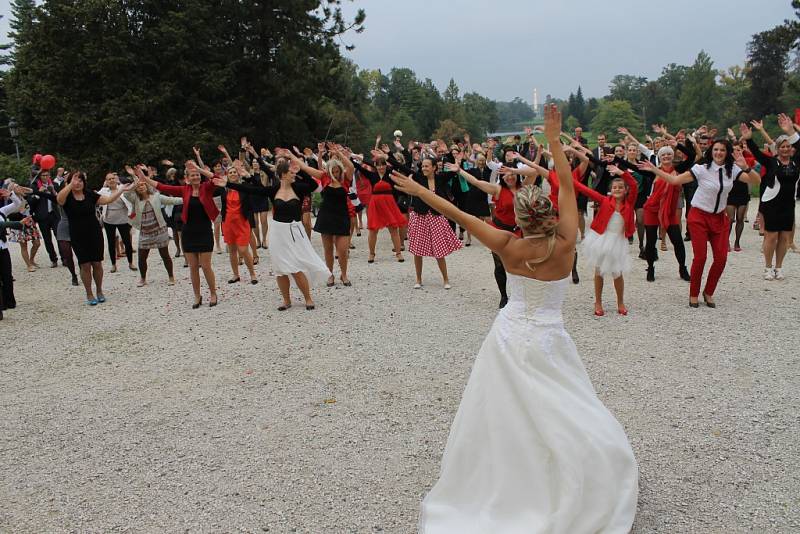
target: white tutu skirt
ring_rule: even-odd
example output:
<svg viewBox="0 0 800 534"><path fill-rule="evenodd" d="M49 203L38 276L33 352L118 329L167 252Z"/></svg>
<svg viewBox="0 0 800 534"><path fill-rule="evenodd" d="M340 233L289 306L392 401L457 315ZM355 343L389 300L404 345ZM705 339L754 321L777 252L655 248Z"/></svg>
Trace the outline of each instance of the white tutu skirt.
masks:
<svg viewBox="0 0 800 534"><path fill-rule="evenodd" d="M611 276L615 278L630 271L632 265L628 241L623 234L624 223L619 213L614 213L604 233L600 234L591 229L588 230L580 248L581 257L602 276Z"/></svg>
<svg viewBox="0 0 800 534"><path fill-rule="evenodd" d="M302 272L307 276L310 286L321 285L326 283L331 274L324 262L317 254L313 247L303 226L300 222L284 223L285 222L270 221L268 232L269 252L272 263L272 269L275 275L289 275ZM295 284L294 279L290 277L291 283Z"/></svg>

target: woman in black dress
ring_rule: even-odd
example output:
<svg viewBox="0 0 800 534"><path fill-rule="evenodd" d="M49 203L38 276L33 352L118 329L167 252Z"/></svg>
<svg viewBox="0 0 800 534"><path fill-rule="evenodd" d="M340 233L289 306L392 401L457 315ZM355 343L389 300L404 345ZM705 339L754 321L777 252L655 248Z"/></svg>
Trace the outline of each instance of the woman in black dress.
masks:
<svg viewBox="0 0 800 534"><path fill-rule="evenodd" d="M339 151L331 150L331 159L325 164L327 172L312 168L289 152L286 153L300 165L300 169L318 181L322 187L321 195L322 201L313 230L321 235L326 266L333 274L334 247L341 272L340 279L344 286L351 286L347 273L349 255L350 233L351 226L350 215L350 201L348 195L349 183L353 175L353 165ZM333 287L336 281L332 273L327 282L328 287Z"/></svg>
<svg viewBox="0 0 800 534"><path fill-rule="evenodd" d="M315 310L315 305L310 292L310 286L320 284L331 277L330 271L316 253L307 236L302 219L302 199L312 193L318 186L317 182L305 173L301 173L299 163L295 160L289 160L286 150L275 149L280 158L276 161L275 174L278 180L264 187L259 184L235 183L227 182L226 178L215 178L216 185L223 186L252 196L257 195L269 197L273 208L273 220L269 227L270 257L278 286L283 298L283 304L278 307L278 311L287 311L292 305L290 294L290 277L304 296L306 310Z"/></svg>
<svg viewBox="0 0 800 534"><path fill-rule="evenodd" d="M199 308L202 303L200 288L200 270L202 270L210 291L209 307L217 306L218 300L215 277L211 262L211 256L214 249L214 236L212 222L218 217L219 213L213 198L220 195L222 190L217 188L211 180L214 175L209 171L201 168L192 160L186 162L186 185L178 186L169 185L154 181L151 176L144 174L139 175L152 187L165 195L183 197L182 220L183 224L182 237L183 253L189 265L194 297L193 309ZM206 180L201 180L201 173L206 176Z"/></svg>
<svg viewBox="0 0 800 534"><path fill-rule="evenodd" d="M486 221L490 220L489 197L486 192L472 184L468 184L469 188L465 195L463 202L463 210L472 215ZM473 168L466 171L478 180L489 183L491 175L493 171L486 165L486 158L484 154L478 154L475 161L477 165ZM465 246L471 246L471 235L467 231L465 243Z"/></svg>
<svg viewBox="0 0 800 534"><path fill-rule="evenodd" d="M775 141L777 156L772 158L764 154L752 139L752 130L744 122L740 127L741 137L746 140L749 149L755 158L766 170L762 180L764 191L761 197L760 211L762 215L765 235L763 248L765 260L764 280L783 280L782 263L791 242L795 208L795 193L800 173L800 137L795 130L792 120L784 114L779 114L778 119L779 125L785 134L778 137Z"/></svg>
<svg viewBox="0 0 800 534"><path fill-rule="evenodd" d="M126 191L131 189L133 185L119 186L111 196L101 196L85 187L85 173L75 170L67 179L66 184L57 195L57 201L63 208L69 222L71 246L78 260L80 275L86 292L87 304L93 306L106 301L102 288L103 276L103 239L101 227L96 215L96 206L109 204L115 201ZM92 278L96 286L96 298L92 289Z"/></svg>
<svg viewBox="0 0 800 534"><path fill-rule="evenodd" d="M728 197L726 208L726 213L730 221L729 236L733 229L735 220L735 238L733 250L737 252L741 251L740 241L744 228L750 196L749 186L737 177L734 181L733 185ZM742 150L746 150L746 144L742 142Z"/></svg>

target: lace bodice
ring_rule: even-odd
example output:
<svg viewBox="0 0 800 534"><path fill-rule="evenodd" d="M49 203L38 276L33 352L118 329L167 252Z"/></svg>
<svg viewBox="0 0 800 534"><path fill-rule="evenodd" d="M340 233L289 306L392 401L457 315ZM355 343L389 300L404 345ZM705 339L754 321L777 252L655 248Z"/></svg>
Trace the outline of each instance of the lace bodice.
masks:
<svg viewBox="0 0 800 534"><path fill-rule="evenodd" d="M561 324L563 320L562 315L562 307L566 294L569 278L555 281L541 281L509 273L507 277L507 289L509 297L509 301L501 313L510 319L525 320L544 325L551 324Z"/></svg>

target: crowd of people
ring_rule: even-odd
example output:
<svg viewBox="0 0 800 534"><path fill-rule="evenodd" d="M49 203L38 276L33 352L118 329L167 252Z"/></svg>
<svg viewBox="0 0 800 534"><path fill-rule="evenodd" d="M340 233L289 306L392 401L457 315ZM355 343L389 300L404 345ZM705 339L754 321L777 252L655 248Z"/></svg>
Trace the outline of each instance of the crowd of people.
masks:
<svg viewBox="0 0 800 534"><path fill-rule="evenodd" d="M368 263L375 264L378 234L387 229L396 262L405 262L404 251L413 255L415 288L423 288L423 258L435 258L444 289L451 289L446 257L472 242L472 234L424 201L399 191L392 173L408 176L467 213L496 228L519 235L515 198L524 185L537 185L558 205L559 180L554 168L551 143L541 144L536 130L528 128L524 136L473 143L468 136L450 141L403 142L399 130L390 145L378 137L370 153L360 154L341 144L323 141L314 148L257 148L244 137L235 158L220 144L215 158L207 164L196 146L181 166L165 159L154 165L133 165L105 175L102 188L92 191L82 170L32 168L30 181L25 188L7 179L4 184L0 271L3 287L3 310L15 307L8 243L16 242L27 271L39 269L36 259L42 240L52 268L60 263L70 271L72 285L83 285L88 305L103 304L103 261L106 248L111 272L117 272L117 260L124 257L140 288L147 285L149 251L157 248L170 284L176 283L173 260L182 257L192 282L194 309L202 306L201 271L207 287L209 307L218 305L217 282L211 258L227 249L230 265L229 284L241 283L241 267L245 268L251 284L259 283L256 266L267 249L270 274L274 274L283 299L279 311L292 307L291 286L300 291L307 310L315 309L312 287L337 285L352 286L347 267L354 237L367 230ZM617 313L627 315L623 278L632 268L631 244L637 244L646 280L655 282L656 262L671 242L680 278L690 283L689 304L695 308L701 297L710 308L729 252L739 252L751 196L757 196L754 226L763 237L764 279L783 280L783 260L794 245L794 208L799 173L798 126L786 115L778 116L783 135L772 140L759 120L741 126L722 137L706 126L670 133L664 125L653 125L654 135L641 142L625 127L618 128L619 142L612 146L609 133L600 132L592 149L580 128L559 138L571 167L577 202L580 243L573 258L572 281L579 284L578 260L594 268L595 316L605 315L602 298L605 278L613 278ZM507 304L507 269L497 254L492 253L501 309ZM714 258L701 295L701 280L709 242ZM325 257L320 259L311 243L319 233ZM684 241L690 241L694 255L688 268Z"/></svg>
<svg viewBox="0 0 800 534"><path fill-rule="evenodd" d="M157 248L171 285L176 283L170 241L190 274L195 310L203 304L201 273L208 290L208 306L219 303L212 257L225 244L230 262L230 284L241 284L244 265L251 285L260 283L255 267L265 249L282 298L278 311L292 308L292 286L301 293L305 310L315 310L314 286L336 286L351 287L349 255L366 222L369 265L375 265L378 233L388 229L396 262L405 262L404 251L414 256L415 289L423 287L424 258L435 258L444 290L451 287L446 258L476 239L491 251L501 308L477 356L444 451L439 479L422 502L419 532L628 532L636 516L639 468L623 427L599 400L563 323L561 308L570 282L578 284L577 261L594 268L595 316L604 316L603 293L605 278L613 279L618 314L627 315L623 277L632 270L638 248L646 281L655 282L655 263L671 241L677 263L676 276L689 283L688 306L716 308L715 295L729 252L739 252L751 195L758 194L757 230L763 234L764 280L782 280L785 255L793 248L795 202L800 176L800 128L785 114L778 118L783 135L771 140L760 121L741 125L720 138L706 126L671 133L662 125L653 126L656 137L641 142L620 126L620 143L611 147L605 132L598 135L596 148L590 149L582 131L563 133L558 108L545 106L544 145L533 130L503 143L493 137L474 145L469 138L404 143L398 131L391 146L378 139L369 154L358 154L338 143L320 142L315 149L279 148L258 150L244 137L235 158L220 144L218 157L207 166L198 148L181 166L163 159L162 167L140 164L106 174L102 189L93 191L83 170L33 168L29 186L7 182L0 192L0 309L16 307L8 243L16 240L27 269L35 271L38 246L43 239L52 267L67 266L73 286L82 283L90 307L107 302L103 287L104 249L115 272L118 258L125 258L139 288L148 286L148 251ZM687 269L684 241L691 241L693 260ZM714 257L703 285L708 244ZM318 255L311 241L319 233L324 259ZM761 134L763 144L755 143L753 128ZM593 215L588 229L585 222L590 207Z"/></svg>

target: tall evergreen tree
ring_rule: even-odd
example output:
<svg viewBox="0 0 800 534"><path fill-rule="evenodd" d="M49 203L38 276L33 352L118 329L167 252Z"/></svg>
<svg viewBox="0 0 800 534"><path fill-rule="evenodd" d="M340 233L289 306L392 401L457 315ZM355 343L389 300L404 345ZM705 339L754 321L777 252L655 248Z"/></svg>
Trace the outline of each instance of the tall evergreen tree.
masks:
<svg viewBox="0 0 800 534"><path fill-rule="evenodd" d="M711 58L706 52L701 50L694 63L688 70L677 105L676 116L677 126L693 126L714 121L717 117L718 88L716 84L716 71L713 67L713 62Z"/></svg>
<svg viewBox="0 0 800 534"><path fill-rule="evenodd" d="M759 117L781 111L779 107L779 99L784 89L784 84L787 78L788 54L795 44L796 38L796 32L792 27L785 24L754 35L748 46L748 61L747 78L751 86L746 101L747 110L754 116Z"/></svg>

